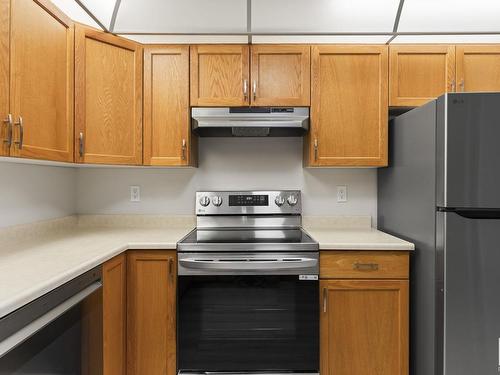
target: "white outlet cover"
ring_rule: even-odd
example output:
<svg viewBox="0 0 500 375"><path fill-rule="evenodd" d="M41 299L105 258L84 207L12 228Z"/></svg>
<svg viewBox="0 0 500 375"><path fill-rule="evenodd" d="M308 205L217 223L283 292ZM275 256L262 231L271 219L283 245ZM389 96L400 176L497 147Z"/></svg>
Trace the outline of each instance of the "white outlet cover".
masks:
<svg viewBox="0 0 500 375"><path fill-rule="evenodd" d="M133 202L140 202L141 199L140 194L140 186L130 186L130 201Z"/></svg>
<svg viewBox="0 0 500 375"><path fill-rule="evenodd" d="M347 201L347 186L345 185L338 185L337 188L337 202L342 203L348 202Z"/></svg>

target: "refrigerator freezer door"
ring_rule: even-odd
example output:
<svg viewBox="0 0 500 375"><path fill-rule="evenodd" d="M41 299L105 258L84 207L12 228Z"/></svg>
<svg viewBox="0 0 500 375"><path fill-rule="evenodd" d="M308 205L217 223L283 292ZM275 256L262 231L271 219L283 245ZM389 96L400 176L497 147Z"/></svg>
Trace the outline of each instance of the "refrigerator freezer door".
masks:
<svg viewBox="0 0 500 375"><path fill-rule="evenodd" d="M444 167L442 171L444 176L438 176L438 206L446 207L473 208L500 208L500 93L461 93L459 94L448 94L438 100L445 101L444 105L437 105L445 113L438 113L438 147L442 147ZM440 135L444 137L443 141L439 141ZM439 121L440 117L447 121ZM440 183L444 185L439 188Z"/></svg>
<svg viewBox="0 0 500 375"><path fill-rule="evenodd" d="M437 221L442 223L444 246L444 313L444 326L437 328L437 333L444 333L444 375L497 374L500 366L499 350L500 330L500 219L469 219L452 212L442 213L437 213L445 218Z"/></svg>

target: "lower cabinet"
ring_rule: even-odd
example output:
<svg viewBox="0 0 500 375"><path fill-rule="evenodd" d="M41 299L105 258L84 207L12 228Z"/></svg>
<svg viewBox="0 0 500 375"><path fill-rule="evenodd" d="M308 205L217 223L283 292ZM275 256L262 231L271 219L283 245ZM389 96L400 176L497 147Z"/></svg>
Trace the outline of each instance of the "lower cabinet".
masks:
<svg viewBox="0 0 500 375"><path fill-rule="evenodd" d="M392 278L391 272L398 272L394 276L401 277L401 264L408 263L408 253L391 256L392 252L380 252L381 262L378 264L376 252L369 252L365 255L360 252L323 252L321 262L328 261L335 269L329 273L327 278L320 281L321 292L320 339L320 374L325 375L352 375L356 374L373 375L407 375L409 371L409 298L408 271L407 267L405 278L398 279ZM322 265L321 274L325 275L327 270ZM399 263L393 268L390 262Z"/></svg>
<svg viewBox="0 0 500 375"><path fill-rule="evenodd" d="M176 369L176 251L140 251L129 251L127 255L127 286L128 290L127 331L128 335L127 356L127 375L175 375Z"/></svg>
<svg viewBox="0 0 500 375"><path fill-rule="evenodd" d="M127 292L126 267L126 254L121 254L105 263L102 270L103 294L103 375L117 375L126 373L126 319L127 315L126 296Z"/></svg>

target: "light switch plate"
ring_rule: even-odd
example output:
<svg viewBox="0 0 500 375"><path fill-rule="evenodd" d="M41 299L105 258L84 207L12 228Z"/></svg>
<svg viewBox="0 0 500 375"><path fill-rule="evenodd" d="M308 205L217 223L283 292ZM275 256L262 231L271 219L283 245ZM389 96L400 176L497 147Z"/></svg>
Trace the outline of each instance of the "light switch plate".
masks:
<svg viewBox="0 0 500 375"><path fill-rule="evenodd" d="M140 202L141 199L140 194L140 186L130 186L130 201L133 202Z"/></svg>
<svg viewBox="0 0 500 375"><path fill-rule="evenodd" d="M347 186L345 185L338 185L337 188L337 202L339 203L343 203L347 202Z"/></svg>

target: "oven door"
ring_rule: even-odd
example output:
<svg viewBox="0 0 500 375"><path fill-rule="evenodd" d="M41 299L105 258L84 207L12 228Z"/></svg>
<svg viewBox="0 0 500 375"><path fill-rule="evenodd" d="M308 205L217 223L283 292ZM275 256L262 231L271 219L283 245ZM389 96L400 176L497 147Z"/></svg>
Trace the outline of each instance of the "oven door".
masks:
<svg viewBox="0 0 500 375"><path fill-rule="evenodd" d="M273 372L319 373L319 323L318 252L312 253L236 254L179 254L178 305L178 367L180 372Z"/></svg>

